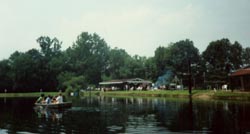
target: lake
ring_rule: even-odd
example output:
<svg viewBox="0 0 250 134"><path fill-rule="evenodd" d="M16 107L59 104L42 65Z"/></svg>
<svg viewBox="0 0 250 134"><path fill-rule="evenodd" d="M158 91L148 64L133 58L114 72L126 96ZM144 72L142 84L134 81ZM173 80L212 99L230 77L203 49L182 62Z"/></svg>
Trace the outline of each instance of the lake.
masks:
<svg viewBox="0 0 250 134"><path fill-rule="evenodd" d="M112 134L121 133L145 134L149 133L153 134L178 133L216 133L220 134L227 133L227 134L244 133L250 132L250 103L246 102L222 101L207 101L183 99L146 98L122 98L100 97L87 97L83 98L66 98L73 102L73 107L66 109L43 109L34 107L33 103L36 98L0 98L0 134L27 134L40 133L49 134L47 133L64 134L72 133L101 134L105 133Z"/></svg>

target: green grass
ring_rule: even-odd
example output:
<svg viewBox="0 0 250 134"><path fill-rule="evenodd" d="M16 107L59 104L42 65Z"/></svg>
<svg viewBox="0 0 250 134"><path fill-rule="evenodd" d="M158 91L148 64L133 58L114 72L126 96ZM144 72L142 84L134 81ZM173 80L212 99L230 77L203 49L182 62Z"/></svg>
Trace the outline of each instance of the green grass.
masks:
<svg viewBox="0 0 250 134"><path fill-rule="evenodd" d="M225 92L227 91L218 91L214 93L214 98L219 99L224 99L239 100L250 100L250 92L243 92L237 91L233 92L229 91Z"/></svg>
<svg viewBox="0 0 250 134"><path fill-rule="evenodd" d="M38 97L42 94L39 92L33 92L29 93L0 93L0 97ZM42 93L46 95L44 96L51 95L53 96L58 94L58 92L44 92Z"/></svg>

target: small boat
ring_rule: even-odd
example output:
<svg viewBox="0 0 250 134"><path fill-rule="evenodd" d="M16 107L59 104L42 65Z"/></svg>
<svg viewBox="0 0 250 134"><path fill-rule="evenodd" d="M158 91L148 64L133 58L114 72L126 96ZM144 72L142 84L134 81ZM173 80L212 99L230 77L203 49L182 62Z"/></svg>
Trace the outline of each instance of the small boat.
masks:
<svg viewBox="0 0 250 134"><path fill-rule="evenodd" d="M55 103L47 104L35 103L35 106L38 106L46 108L70 108L72 106L72 102L65 102L61 103Z"/></svg>

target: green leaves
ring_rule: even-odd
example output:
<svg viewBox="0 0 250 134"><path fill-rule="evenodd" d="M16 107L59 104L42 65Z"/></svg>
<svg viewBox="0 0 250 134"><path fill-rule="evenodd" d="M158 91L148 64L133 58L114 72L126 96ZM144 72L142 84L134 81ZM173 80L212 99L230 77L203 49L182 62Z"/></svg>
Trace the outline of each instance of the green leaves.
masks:
<svg viewBox="0 0 250 134"><path fill-rule="evenodd" d="M205 67L206 69L206 80L208 83L221 84L228 82L228 74L234 70L239 69L243 64L243 57L242 59L243 50L242 46L237 42L236 41L233 45L228 39L223 39L215 41L214 41L210 43L205 51L203 52L202 57L203 59L206 63Z"/></svg>
<svg viewBox="0 0 250 134"><path fill-rule="evenodd" d="M244 49L243 52L243 57L242 55L243 59L243 64L246 65L250 65L250 47L248 47Z"/></svg>
<svg viewBox="0 0 250 134"><path fill-rule="evenodd" d="M198 49L194 45L193 41L188 39L169 44L168 46L161 46L156 49L154 57L145 57L136 55L131 56L123 49L116 48L112 49L108 46L104 39L95 33L91 34L87 32L82 32L77 38L73 45L64 51L61 50L62 43L56 38L51 38L47 36L42 36L37 39L40 49L31 49L26 52L14 52L9 59L0 61L0 89L6 89L20 92L31 91L40 91L41 88L44 91L53 91L69 89L72 90L85 88L89 85L93 85L97 86L99 82L104 80L119 79L134 78L138 77L155 81L160 76L169 71L177 78L179 78L184 85L188 68L188 61L190 60L192 65L191 70L193 80L200 85L204 84L206 76L206 81L212 80L217 81L226 81L228 73L245 65L250 65L250 47L244 49L238 42L232 43L227 39L223 39L211 42L201 56Z"/></svg>
<svg viewBox="0 0 250 134"><path fill-rule="evenodd" d="M75 70L76 74L80 75L84 75L89 83L96 84L101 81L101 76L104 71L105 73L105 70L107 65L109 48L104 40L100 38L97 34L90 34L86 32L83 32L83 33L79 35L70 52L71 59L75 66L73 66L73 70Z"/></svg>
<svg viewBox="0 0 250 134"><path fill-rule="evenodd" d="M45 57L50 58L54 56L58 56L60 54L61 50L60 51L61 47L62 42L61 42L56 38L51 39L50 37L46 36L42 36L37 39L37 44L38 42L41 48L41 52Z"/></svg>
<svg viewBox="0 0 250 134"><path fill-rule="evenodd" d="M187 70L188 60L191 60L192 63L198 63L200 59L198 49L194 47L193 42L187 39L186 40L182 40L178 42L174 43L172 43L167 47L158 47L155 52L155 59L157 67L158 75L163 75L167 70L171 70L172 71L176 74L181 73L185 73L189 70Z"/></svg>

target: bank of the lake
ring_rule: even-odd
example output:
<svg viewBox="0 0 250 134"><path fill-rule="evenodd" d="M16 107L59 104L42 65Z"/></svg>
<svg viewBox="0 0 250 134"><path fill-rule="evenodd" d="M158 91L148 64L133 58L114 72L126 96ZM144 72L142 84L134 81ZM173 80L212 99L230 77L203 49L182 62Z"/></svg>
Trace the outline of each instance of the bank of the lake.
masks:
<svg viewBox="0 0 250 134"><path fill-rule="evenodd" d="M185 98L189 98L190 96L188 90L160 90L156 91L116 91L98 92L92 92L92 94L96 94L105 96L109 96L113 97L117 96L124 97L158 97ZM228 90L229 91L216 90L218 91L208 90L193 90L192 93L191 97L194 99L203 99L207 100L210 99L229 100L250 100L250 92L244 92L236 91L232 92Z"/></svg>
<svg viewBox="0 0 250 134"><path fill-rule="evenodd" d="M39 92L31 92L29 93L0 93L0 97L39 97L42 93L46 96L49 95L53 96L58 95L58 92L41 92L43 93Z"/></svg>
<svg viewBox="0 0 250 134"><path fill-rule="evenodd" d="M108 91L104 92L98 91L86 91L82 93L81 92L81 96L87 96L96 95L100 96L119 97L153 97L172 98L188 98L190 97L188 90L157 90L155 91ZM192 90L192 94L191 97L194 99L202 99L207 100L211 99L218 100L250 100L250 92L245 92L237 91L231 92L229 89L228 91L218 90L216 92L212 90ZM0 97L38 97L42 94L39 92L34 92L30 93L0 93ZM54 96L58 94L58 92L41 92L46 95L44 96L50 95ZM66 95L66 92L62 94Z"/></svg>

